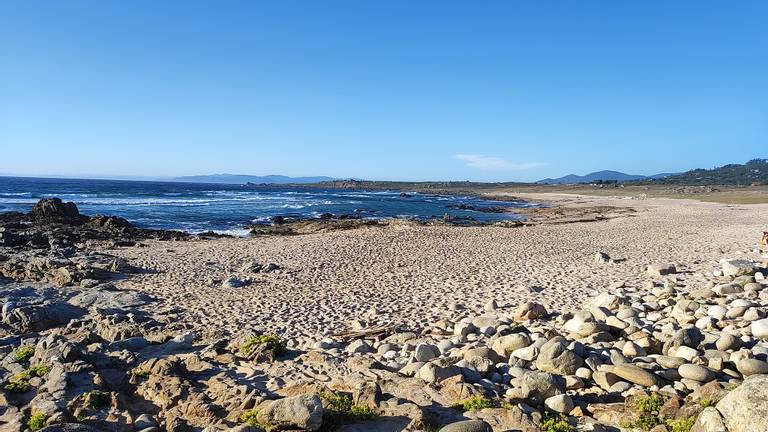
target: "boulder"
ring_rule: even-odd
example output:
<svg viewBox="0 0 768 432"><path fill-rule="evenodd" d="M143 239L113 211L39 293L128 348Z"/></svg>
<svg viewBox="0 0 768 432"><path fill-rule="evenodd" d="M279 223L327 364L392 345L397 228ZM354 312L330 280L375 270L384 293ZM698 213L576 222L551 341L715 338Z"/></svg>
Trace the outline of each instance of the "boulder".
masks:
<svg viewBox="0 0 768 432"><path fill-rule="evenodd" d="M533 320L545 317L548 314L546 308L542 305L538 303L532 302L526 302L518 307L514 312L512 318L516 321L520 322L524 321Z"/></svg>
<svg viewBox="0 0 768 432"><path fill-rule="evenodd" d="M646 271L648 275L653 277L657 277L665 275L678 273L677 272L675 265L670 263L658 264L652 264L648 266Z"/></svg>
<svg viewBox="0 0 768 432"><path fill-rule="evenodd" d="M572 375L583 364L583 360L573 352L568 349L565 339L561 338L554 338L543 344L535 363L536 367L542 371L556 373L562 375Z"/></svg>
<svg viewBox="0 0 768 432"><path fill-rule="evenodd" d="M757 268L755 264L749 260L741 259L725 259L720 261L723 275L733 277L745 275L750 275L754 274Z"/></svg>
<svg viewBox="0 0 768 432"><path fill-rule="evenodd" d="M629 364L621 364L613 367L608 371L621 378L632 383L647 387L659 384L659 379L655 374L637 366Z"/></svg>
<svg viewBox="0 0 768 432"><path fill-rule="evenodd" d="M449 424L439 429L439 432L492 432L491 426L485 422L481 420L463 420L465 421L460 421Z"/></svg>
<svg viewBox="0 0 768 432"><path fill-rule="evenodd" d="M751 326L751 330L752 334L755 338L761 339L768 340L768 319L763 319L752 322Z"/></svg>
<svg viewBox="0 0 768 432"><path fill-rule="evenodd" d="M39 222L56 222L70 224L81 224L87 221L87 217L81 215L76 205L72 202L64 202L59 198L52 198L48 199L41 199L36 203L29 214L34 221Z"/></svg>
<svg viewBox="0 0 768 432"><path fill-rule="evenodd" d="M753 375L746 378L742 384L730 392L715 406L723 417L725 426L729 432L763 432L768 431L768 394L768 375Z"/></svg>
<svg viewBox="0 0 768 432"><path fill-rule="evenodd" d="M323 407L320 398L316 395L300 395L277 400L266 403L259 407L257 420L261 423L275 427L277 429L298 429L312 431L318 431L322 425Z"/></svg>

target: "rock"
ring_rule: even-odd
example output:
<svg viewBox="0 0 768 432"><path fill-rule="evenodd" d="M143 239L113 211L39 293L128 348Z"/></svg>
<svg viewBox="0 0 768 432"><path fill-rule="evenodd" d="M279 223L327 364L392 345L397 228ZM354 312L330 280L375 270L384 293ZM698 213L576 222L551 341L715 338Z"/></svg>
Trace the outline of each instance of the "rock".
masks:
<svg viewBox="0 0 768 432"><path fill-rule="evenodd" d="M545 343L541 348L535 364L538 369L547 372L556 373L562 375L572 375L583 364L583 360L573 352L567 349L566 341L562 338L555 338Z"/></svg>
<svg viewBox="0 0 768 432"><path fill-rule="evenodd" d="M435 384L448 378L461 374L461 369L454 366L441 367L431 363L426 363L417 372L416 376L431 384Z"/></svg>
<svg viewBox="0 0 768 432"><path fill-rule="evenodd" d="M514 320L519 322L533 320L545 317L548 314L545 307L539 303L531 302L526 302L518 307L514 312L512 318Z"/></svg>
<svg viewBox="0 0 768 432"><path fill-rule="evenodd" d="M247 282L243 280L236 277L232 276L223 281L221 285L223 289L224 288L239 288L243 287L248 284L247 283Z"/></svg>
<svg viewBox="0 0 768 432"><path fill-rule="evenodd" d="M357 339L353 341L345 348L345 352L350 353L367 353L374 352L374 350L365 340Z"/></svg>
<svg viewBox="0 0 768 432"><path fill-rule="evenodd" d="M664 264L652 264L648 266L646 272L649 276L656 277L665 275L678 273L677 272L675 265L670 263Z"/></svg>
<svg viewBox="0 0 768 432"><path fill-rule="evenodd" d="M417 362L427 362L431 360L440 356L440 350L435 346L427 343L423 343L416 346L414 353L414 357Z"/></svg>
<svg viewBox="0 0 768 432"><path fill-rule="evenodd" d="M42 199L37 202L31 210L30 215L36 222L56 222L70 224L81 224L87 221L87 217L80 215L78 208L73 202L64 202L59 198L52 198L48 199Z"/></svg>
<svg viewBox="0 0 768 432"><path fill-rule="evenodd" d="M619 364L610 369L610 372L619 377L632 383L646 387L650 387L659 384L659 380L656 375L637 366L629 364Z"/></svg>
<svg viewBox="0 0 768 432"><path fill-rule="evenodd" d="M82 309L60 301L50 301L40 304L17 304L9 302L3 305L2 314L2 322L20 333L35 332L43 331L54 327L63 325L76 318L82 316L84 311Z"/></svg>
<svg viewBox="0 0 768 432"><path fill-rule="evenodd" d="M526 374L519 378L520 386L524 391L527 397L530 398L537 403L541 403L548 398L554 396L565 393L566 388L565 379L561 376L552 374L545 372L532 372L525 373Z"/></svg>
<svg viewBox="0 0 768 432"><path fill-rule="evenodd" d="M544 405L551 410L558 413L567 414L574 408L574 403L570 396L566 394L559 395L555 395L544 400Z"/></svg>
<svg viewBox="0 0 768 432"><path fill-rule="evenodd" d="M746 378L742 384L730 392L715 406L723 417L725 426L729 432L763 432L768 431L768 403L768 375L754 375Z"/></svg>
<svg viewBox="0 0 768 432"><path fill-rule="evenodd" d="M698 416L690 432L727 432L725 427L723 418L716 408L712 407L707 407Z"/></svg>
<svg viewBox="0 0 768 432"><path fill-rule="evenodd" d="M729 260L725 259L720 261L722 270L724 276L729 276L733 277L745 275L750 275L754 274L757 268L755 264L748 260L742 259L731 259Z"/></svg>
<svg viewBox="0 0 768 432"><path fill-rule="evenodd" d="M459 322L454 327L453 331L454 335L465 337L469 335L478 331L478 329L475 325L471 323Z"/></svg>
<svg viewBox="0 0 768 432"><path fill-rule="evenodd" d="M320 398L316 395L298 395L265 403L266 407L260 407L258 411L257 420L262 423L272 426L278 429L300 429L312 431L318 431L322 425L323 407Z"/></svg>
<svg viewBox="0 0 768 432"><path fill-rule="evenodd" d="M507 358L508 355L516 350L527 347L531 343L530 338L526 333L514 333L508 335L499 337L493 341L491 347L501 358Z"/></svg>
<svg viewBox="0 0 768 432"><path fill-rule="evenodd" d="M716 342L716 348L721 351L726 351L736 349L740 346L741 342L738 338L728 333L722 333Z"/></svg>
<svg viewBox="0 0 768 432"><path fill-rule="evenodd" d="M768 374L768 362L757 359L753 359L745 358L746 359L739 360L737 364L737 370L745 376L748 376L760 374Z"/></svg>
<svg viewBox="0 0 768 432"><path fill-rule="evenodd" d="M465 421L460 421L449 424L439 429L439 432L492 432L491 426L485 422L481 420L463 420Z"/></svg>
<svg viewBox="0 0 768 432"><path fill-rule="evenodd" d="M685 378L700 382L708 382L714 380L716 376L713 371L705 367L699 365L691 364L683 364L678 368L678 372L682 378Z"/></svg>
<svg viewBox="0 0 768 432"><path fill-rule="evenodd" d="M751 326L751 330L752 334L755 338L761 339L768 340L768 319L762 319L757 321L752 322Z"/></svg>
<svg viewBox="0 0 768 432"><path fill-rule="evenodd" d="M608 263L612 261L610 257L607 253L601 252L596 252L596 253L593 260L596 264L604 263Z"/></svg>

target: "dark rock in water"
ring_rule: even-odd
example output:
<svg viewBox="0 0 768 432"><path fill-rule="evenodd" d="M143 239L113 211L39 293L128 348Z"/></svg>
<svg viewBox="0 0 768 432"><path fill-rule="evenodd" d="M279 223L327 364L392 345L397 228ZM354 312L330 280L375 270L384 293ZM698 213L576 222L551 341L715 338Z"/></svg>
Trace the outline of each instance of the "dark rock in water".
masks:
<svg viewBox="0 0 768 432"><path fill-rule="evenodd" d="M510 211L510 209L505 207L496 206L490 207L477 207L472 205L462 204L454 204L450 205L447 205L446 208L459 209L457 210L473 211L485 213L505 213Z"/></svg>
<svg viewBox="0 0 768 432"><path fill-rule="evenodd" d="M72 202L64 202L58 198L53 198L49 199L41 199L32 209L30 213L31 218L38 222L57 222L69 224L81 224L89 220L87 217L81 215L76 205Z"/></svg>
<svg viewBox="0 0 768 432"><path fill-rule="evenodd" d="M114 216L95 216L90 219L88 224L90 227L97 228L101 228L115 230L119 230L133 227L133 225L127 220L123 218Z"/></svg>
<svg viewBox="0 0 768 432"><path fill-rule="evenodd" d="M404 192L402 192L398 195L402 198L409 198L413 196Z"/></svg>

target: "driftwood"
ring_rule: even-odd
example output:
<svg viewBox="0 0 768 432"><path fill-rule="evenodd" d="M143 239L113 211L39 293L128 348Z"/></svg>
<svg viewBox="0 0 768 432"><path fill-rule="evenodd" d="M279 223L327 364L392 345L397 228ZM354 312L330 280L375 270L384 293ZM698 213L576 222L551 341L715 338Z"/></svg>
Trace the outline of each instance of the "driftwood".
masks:
<svg viewBox="0 0 768 432"><path fill-rule="evenodd" d="M357 339L376 336L387 336L396 332L398 326L391 324L375 326L362 329L345 331L343 332L331 335L332 338L347 342Z"/></svg>

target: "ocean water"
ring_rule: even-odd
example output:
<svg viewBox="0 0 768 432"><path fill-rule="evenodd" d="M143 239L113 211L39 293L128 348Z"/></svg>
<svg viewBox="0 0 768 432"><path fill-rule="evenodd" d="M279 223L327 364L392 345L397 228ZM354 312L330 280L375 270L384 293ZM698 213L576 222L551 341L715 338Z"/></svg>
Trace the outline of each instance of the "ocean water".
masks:
<svg viewBox="0 0 768 432"><path fill-rule="evenodd" d="M252 189L239 185L206 184L166 182L0 177L0 212L11 211L28 212L40 198L58 197L63 200L75 202L82 213L88 215L114 215L124 217L139 227L180 230L192 233L211 231L246 236L245 226L250 223L267 223L272 216L318 217L326 212L336 215L353 215L368 219L399 218L427 219L442 216L447 213L454 217L473 218L478 221L490 221L518 219L514 213L489 213L449 207L462 204L477 207L524 207L530 205L523 202L493 201L467 196L453 196L410 193L408 198L400 197L400 191L355 191L312 189L289 189L282 187Z"/></svg>

